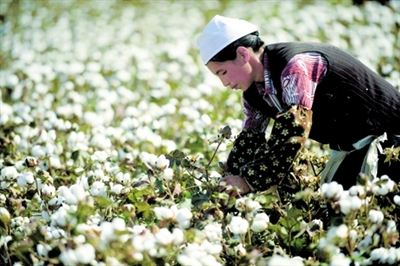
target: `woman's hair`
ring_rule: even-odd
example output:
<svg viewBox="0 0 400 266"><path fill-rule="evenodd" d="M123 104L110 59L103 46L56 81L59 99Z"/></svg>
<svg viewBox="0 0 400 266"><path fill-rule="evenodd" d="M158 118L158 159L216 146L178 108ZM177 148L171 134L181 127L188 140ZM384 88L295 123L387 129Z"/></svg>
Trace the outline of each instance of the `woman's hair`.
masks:
<svg viewBox="0 0 400 266"><path fill-rule="evenodd" d="M236 50L239 46L243 46L247 48L249 47L253 49L254 52L256 52L264 45L264 41L259 37L259 35L258 31L251 33L242 37L228 45L208 61L218 62L222 62L236 59Z"/></svg>

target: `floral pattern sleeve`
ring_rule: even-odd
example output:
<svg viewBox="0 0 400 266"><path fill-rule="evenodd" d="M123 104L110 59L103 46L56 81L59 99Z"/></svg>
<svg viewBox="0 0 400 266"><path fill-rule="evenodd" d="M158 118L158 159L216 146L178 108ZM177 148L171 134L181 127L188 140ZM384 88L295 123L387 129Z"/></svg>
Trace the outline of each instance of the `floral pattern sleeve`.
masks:
<svg viewBox="0 0 400 266"><path fill-rule="evenodd" d="M308 137L311 125L312 117L312 111L308 108L297 105L291 105L284 111L277 115L269 140L265 142L265 137L258 132L248 130L242 132L236 140L234 147L228 159L228 169L234 174L240 175L249 184L252 189L260 191L265 190L274 185L279 185L286 177L299 151L304 145ZM239 154L235 151L241 152Z"/></svg>

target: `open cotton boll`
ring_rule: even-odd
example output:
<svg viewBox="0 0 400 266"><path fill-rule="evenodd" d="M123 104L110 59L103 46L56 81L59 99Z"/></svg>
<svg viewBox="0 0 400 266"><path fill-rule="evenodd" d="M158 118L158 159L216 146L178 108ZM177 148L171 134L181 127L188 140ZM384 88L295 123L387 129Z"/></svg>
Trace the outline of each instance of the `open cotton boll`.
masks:
<svg viewBox="0 0 400 266"><path fill-rule="evenodd" d="M91 158L93 161L104 162L107 160L108 156L107 152L103 151L95 151L93 155L91 155Z"/></svg>
<svg viewBox="0 0 400 266"><path fill-rule="evenodd" d="M166 220L171 219L174 215L173 211L170 209L166 207L155 207L153 210L158 220Z"/></svg>
<svg viewBox="0 0 400 266"><path fill-rule="evenodd" d="M174 172L172 168L165 168L162 174L161 173L161 178L167 181L169 181L173 179Z"/></svg>
<svg viewBox="0 0 400 266"><path fill-rule="evenodd" d="M116 180L120 183L124 185L126 185L130 183L131 179L130 180L130 175L129 173L125 173L125 174L121 172L119 172L116 176Z"/></svg>
<svg viewBox="0 0 400 266"><path fill-rule="evenodd" d="M270 219L269 221L269 216L265 213L258 213L254 218L251 226L251 230L255 232L261 232L265 230L268 226Z"/></svg>
<svg viewBox="0 0 400 266"><path fill-rule="evenodd" d="M178 222L179 226L183 229L186 229L190 227L190 221L193 215L189 209L183 208L184 209L179 209L175 216L175 218Z"/></svg>
<svg viewBox="0 0 400 266"><path fill-rule="evenodd" d="M157 159L155 163L155 166L161 169L163 169L169 165L169 160L164 156L166 155L160 155Z"/></svg>
<svg viewBox="0 0 400 266"><path fill-rule="evenodd" d="M218 241L222 239L222 225L218 223L210 223L212 224L207 224L203 230L203 232L206 236L209 241L211 242Z"/></svg>
<svg viewBox="0 0 400 266"><path fill-rule="evenodd" d="M166 228L161 228L160 230L155 233L155 238L157 243L164 246L167 245L171 244L174 240L174 238L171 232Z"/></svg>
<svg viewBox="0 0 400 266"><path fill-rule="evenodd" d="M19 174L16 168L12 166L7 166L1 170L0 180L3 181L11 181L17 178Z"/></svg>
<svg viewBox="0 0 400 266"><path fill-rule="evenodd" d="M84 188L79 184L73 184L69 189L74 196L77 200L78 201L84 201L86 197L86 192Z"/></svg>
<svg viewBox="0 0 400 266"><path fill-rule="evenodd" d="M345 266L350 266L351 261L352 262L350 258L344 257L346 256L342 253L337 253L339 254L334 254L331 259L331 261L329 265L332 266L338 265Z"/></svg>
<svg viewBox="0 0 400 266"><path fill-rule="evenodd" d="M289 265L292 266L303 266L304 264L301 258L295 257L292 258L284 257L280 255L276 254L271 257L268 262L268 265L273 266Z"/></svg>
<svg viewBox="0 0 400 266"><path fill-rule="evenodd" d="M400 206L400 196L399 195L395 195L393 199L393 200L395 204Z"/></svg>
<svg viewBox="0 0 400 266"><path fill-rule="evenodd" d="M90 191L91 195L97 197L95 196L102 197L106 197L107 195L107 188L103 182L99 181L95 181L92 185L89 191Z"/></svg>
<svg viewBox="0 0 400 266"><path fill-rule="evenodd" d="M75 252L76 261L81 264L88 264L92 262L95 258L95 249L90 243L86 243L76 248L74 252Z"/></svg>
<svg viewBox="0 0 400 266"><path fill-rule="evenodd" d="M384 175L380 177L382 178L376 178L372 180L372 192L376 195L382 195L380 196L386 195L393 190L395 184L393 180L392 180L386 175ZM382 184L378 185L377 183L381 181L386 181Z"/></svg>
<svg viewBox="0 0 400 266"><path fill-rule="evenodd" d="M18 185L20 185L22 187L26 187L32 185L34 182L34 176L32 172L24 172L18 176L17 181Z"/></svg>
<svg viewBox="0 0 400 266"><path fill-rule="evenodd" d="M125 187L121 184L116 184L114 185L111 181L110 183L110 189L111 193L118 195L120 195L122 191L124 188Z"/></svg>
<svg viewBox="0 0 400 266"><path fill-rule="evenodd" d="M355 211L360 209L363 203L359 197L357 196L352 196L348 193L343 193L340 198L338 202L340 206L340 209L343 214L347 214L352 211Z"/></svg>
<svg viewBox="0 0 400 266"><path fill-rule="evenodd" d="M321 191L324 196L329 199L338 199L341 195L343 191L343 186L335 181L334 181L330 183L324 183L321 187Z"/></svg>
<svg viewBox="0 0 400 266"><path fill-rule="evenodd" d="M245 234L247 231L249 227L249 224L247 220L242 218L238 216L233 216L228 226L229 230L234 234L236 235Z"/></svg>
<svg viewBox="0 0 400 266"><path fill-rule="evenodd" d="M369 220L373 223L381 224L383 222L384 216L382 212L377 210L370 210L368 214L368 216Z"/></svg>

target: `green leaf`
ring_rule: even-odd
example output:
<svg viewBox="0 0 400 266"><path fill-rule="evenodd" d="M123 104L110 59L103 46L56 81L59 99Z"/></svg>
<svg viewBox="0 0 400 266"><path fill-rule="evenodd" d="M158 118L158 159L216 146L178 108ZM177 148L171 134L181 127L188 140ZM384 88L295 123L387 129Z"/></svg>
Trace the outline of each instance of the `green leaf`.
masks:
<svg viewBox="0 0 400 266"><path fill-rule="evenodd" d="M80 154L80 151L78 150L74 151L73 151L71 155L71 159L75 162L76 162Z"/></svg>
<svg viewBox="0 0 400 266"><path fill-rule="evenodd" d="M148 211L152 208L151 207L147 202L139 202L135 204L135 208L136 207L138 212L143 212Z"/></svg>
<svg viewBox="0 0 400 266"><path fill-rule="evenodd" d="M218 192L214 192L212 195L213 198L221 199L223 200L227 200L229 199L229 195L227 193L221 192L223 193Z"/></svg>
<svg viewBox="0 0 400 266"><path fill-rule="evenodd" d="M198 207L199 207L203 204L209 202L209 196L210 196L208 192L205 193L199 192L197 194L193 195L192 200L192 202L193 206Z"/></svg>
<svg viewBox="0 0 400 266"><path fill-rule="evenodd" d="M158 189L160 194L163 194L165 191L165 189L163 184L161 180L157 179L155 180L155 184Z"/></svg>

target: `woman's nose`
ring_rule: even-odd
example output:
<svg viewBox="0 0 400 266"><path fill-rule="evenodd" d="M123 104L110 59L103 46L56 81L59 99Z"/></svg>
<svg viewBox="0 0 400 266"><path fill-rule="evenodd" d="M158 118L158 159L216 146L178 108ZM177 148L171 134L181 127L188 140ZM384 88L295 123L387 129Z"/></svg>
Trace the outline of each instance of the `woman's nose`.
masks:
<svg viewBox="0 0 400 266"><path fill-rule="evenodd" d="M230 83L227 79L221 79L221 81L223 85L223 86L227 87Z"/></svg>

